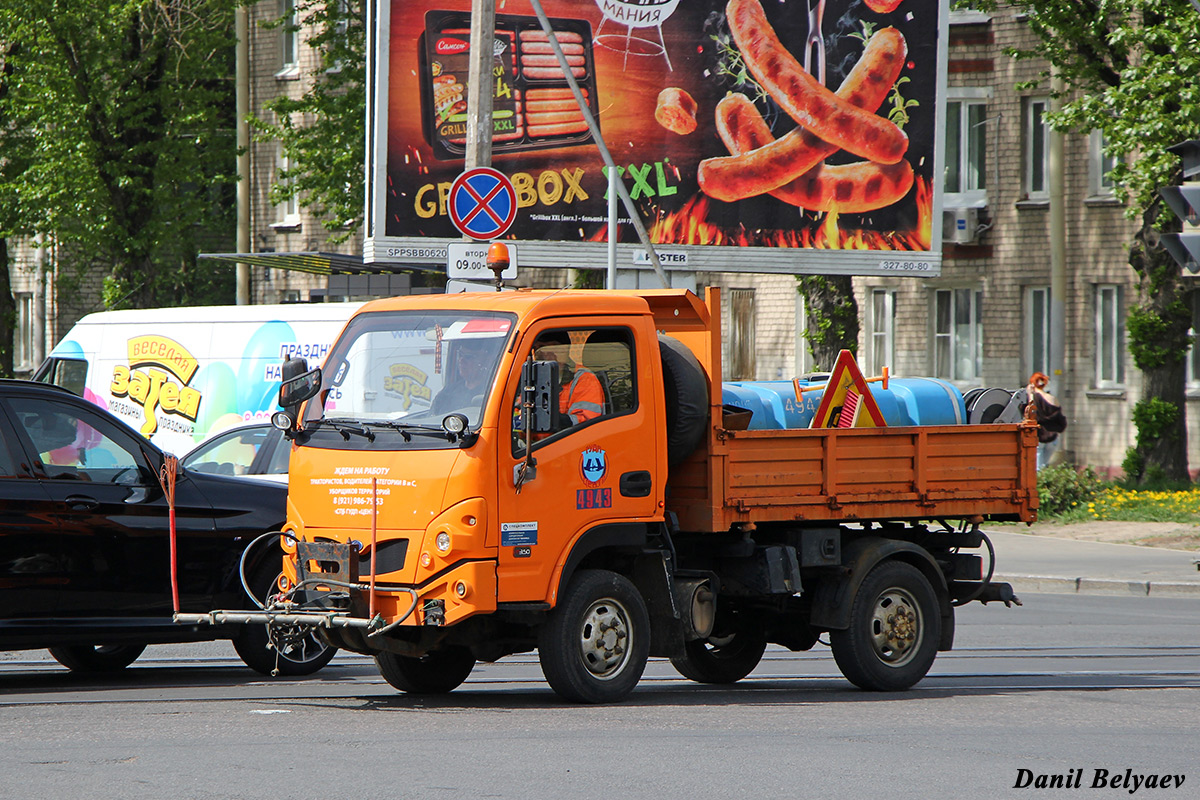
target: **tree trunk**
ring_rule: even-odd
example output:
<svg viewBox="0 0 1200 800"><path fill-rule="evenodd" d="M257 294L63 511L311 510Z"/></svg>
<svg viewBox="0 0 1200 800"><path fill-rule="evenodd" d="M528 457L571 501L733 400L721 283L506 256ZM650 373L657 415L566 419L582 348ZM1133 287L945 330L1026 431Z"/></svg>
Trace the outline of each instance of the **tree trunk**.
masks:
<svg viewBox="0 0 1200 800"><path fill-rule="evenodd" d="M1181 268L1160 243L1156 224L1161 208L1161 200L1155 200L1143 215L1143 224L1130 251L1130 264L1139 277L1139 303L1131 304L1127 317L1128 344L1135 366L1143 372L1143 397L1134 407L1133 415L1138 438L1132 452L1125 462L1127 477L1141 483L1163 480L1189 482L1187 447L1186 386L1186 357L1190 343L1191 314L1188 290L1183 283ZM1174 220L1172 228L1180 229L1180 221Z"/></svg>
<svg viewBox="0 0 1200 800"><path fill-rule="evenodd" d="M857 352L859 328L858 309L853 291L852 278L844 275L826 276L797 276L798 290L806 299L805 307L807 323L807 329L804 335L814 359L814 367L819 370L831 370L841 349Z"/></svg>
<svg viewBox="0 0 1200 800"><path fill-rule="evenodd" d="M9 266L8 240L0 236L0 331L4 331L0 336L0 376L9 377L13 376L17 316L15 303L11 289Z"/></svg>

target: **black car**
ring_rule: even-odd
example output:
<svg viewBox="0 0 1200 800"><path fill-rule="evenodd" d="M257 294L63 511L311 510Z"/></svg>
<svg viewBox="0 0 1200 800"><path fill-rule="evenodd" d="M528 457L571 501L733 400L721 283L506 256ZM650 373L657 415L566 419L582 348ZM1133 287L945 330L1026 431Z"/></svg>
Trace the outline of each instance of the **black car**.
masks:
<svg viewBox="0 0 1200 800"><path fill-rule="evenodd" d="M223 431L204 441L181 457L180 463L191 472L245 476L287 484L290 449L281 430L268 423L256 423Z"/></svg>
<svg viewBox="0 0 1200 800"><path fill-rule="evenodd" d="M166 455L108 412L55 385L0 379L0 650L47 648L60 663L75 671L117 670L133 662L149 644L231 639L242 661L263 674L307 675L327 664L335 652L309 631L268 633L265 625L181 625L174 623L168 501L160 477ZM175 486L177 588L182 612L249 607L241 574L259 599L272 593L282 565L278 537L261 535L280 530L285 518L286 486L178 469ZM238 565L248 544L263 537L246 555L244 569Z"/></svg>

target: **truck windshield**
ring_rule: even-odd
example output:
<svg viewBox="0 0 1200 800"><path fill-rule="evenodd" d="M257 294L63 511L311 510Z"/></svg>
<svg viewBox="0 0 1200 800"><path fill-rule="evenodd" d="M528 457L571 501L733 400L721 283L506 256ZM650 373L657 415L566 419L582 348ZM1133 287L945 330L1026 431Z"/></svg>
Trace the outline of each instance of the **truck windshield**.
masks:
<svg viewBox="0 0 1200 800"><path fill-rule="evenodd" d="M323 368L323 391L327 390L323 409L310 408L307 418L366 423L402 423L385 426L385 430L402 430L404 426L439 426L446 415L457 412L466 416L472 429L478 427L502 354L515 327L514 315L473 311L427 311L373 311L355 316L331 350Z"/></svg>

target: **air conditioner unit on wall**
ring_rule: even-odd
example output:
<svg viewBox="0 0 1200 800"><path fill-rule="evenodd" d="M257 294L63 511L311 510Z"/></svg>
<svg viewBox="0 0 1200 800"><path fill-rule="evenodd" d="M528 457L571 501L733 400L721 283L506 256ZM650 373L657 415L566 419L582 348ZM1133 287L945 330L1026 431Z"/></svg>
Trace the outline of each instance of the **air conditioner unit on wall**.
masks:
<svg viewBox="0 0 1200 800"><path fill-rule="evenodd" d="M943 241L958 244L972 244L977 241L978 221L978 208L948 208L943 211Z"/></svg>

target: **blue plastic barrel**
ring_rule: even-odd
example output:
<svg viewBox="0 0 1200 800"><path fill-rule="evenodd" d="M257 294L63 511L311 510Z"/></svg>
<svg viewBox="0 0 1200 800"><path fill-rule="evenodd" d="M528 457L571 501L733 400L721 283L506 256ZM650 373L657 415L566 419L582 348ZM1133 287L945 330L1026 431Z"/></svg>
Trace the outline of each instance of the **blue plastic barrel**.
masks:
<svg viewBox="0 0 1200 800"><path fill-rule="evenodd" d="M967 420L963 396L953 385L935 378L890 378L888 389L884 390L880 381L867 385L888 426L937 425L965 424ZM800 401L796 401L794 384L790 381L741 381L723 383L722 403L752 411L749 430L808 428L823 396L821 388L803 392ZM799 384L806 387L809 383L802 379ZM824 383L824 379L813 382L818 386Z"/></svg>

